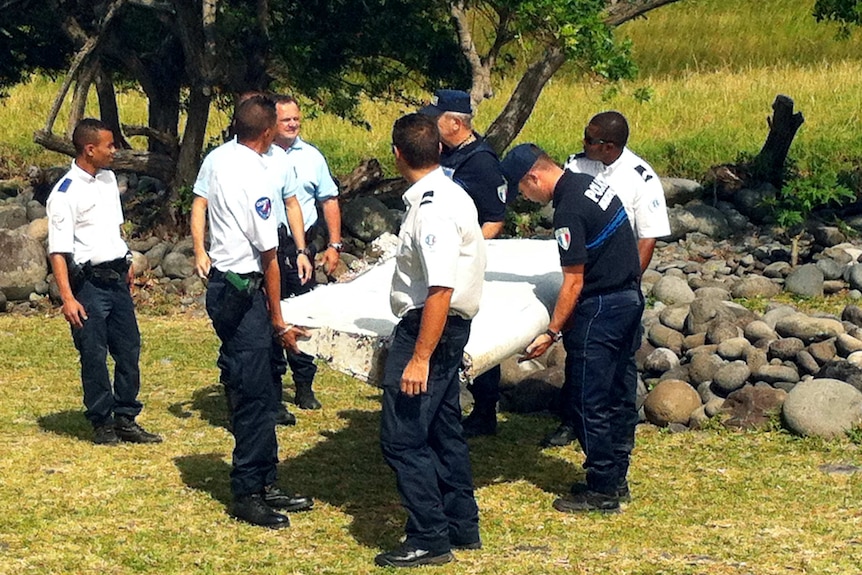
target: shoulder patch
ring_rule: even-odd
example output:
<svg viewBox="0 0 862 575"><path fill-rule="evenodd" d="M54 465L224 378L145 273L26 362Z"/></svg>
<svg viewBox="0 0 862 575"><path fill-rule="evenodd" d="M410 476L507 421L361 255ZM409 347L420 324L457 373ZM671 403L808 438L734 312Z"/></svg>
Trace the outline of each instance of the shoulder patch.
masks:
<svg viewBox="0 0 862 575"><path fill-rule="evenodd" d="M565 251L567 251L571 243L571 233L568 227L561 228L555 229L554 233L558 243L561 248Z"/></svg>
<svg viewBox="0 0 862 575"><path fill-rule="evenodd" d="M257 213L262 219L267 220L270 216L272 212L272 204L270 198L262 197L255 202L255 209Z"/></svg>
<svg viewBox="0 0 862 575"><path fill-rule="evenodd" d="M497 187L497 196L501 203L506 204L507 202L508 189L508 185L504 179L503 183Z"/></svg>
<svg viewBox="0 0 862 575"><path fill-rule="evenodd" d="M645 167L641 165L637 165L634 169L643 179L646 183L647 182L652 179L652 175L648 173Z"/></svg>
<svg viewBox="0 0 862 575"><path fill-rule="evenodd" d="M567 164L571 163L577 160L585 157L584 151L569 155L566 162L566 164Z"/></svg>
<svg viewBox="0 0 862 575"><path fill-rule="evenodd" d="M62 182L57 189L58 192L62 192L65 193L69 188L72 182L72 178L65 178Z"/></svg>

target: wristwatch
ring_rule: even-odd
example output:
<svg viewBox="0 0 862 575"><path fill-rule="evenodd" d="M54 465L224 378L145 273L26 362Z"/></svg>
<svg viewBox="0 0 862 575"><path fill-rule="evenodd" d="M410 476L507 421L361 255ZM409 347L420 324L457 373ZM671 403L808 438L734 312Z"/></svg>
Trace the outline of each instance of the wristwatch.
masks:
<svg viewBox="0 0 862 575"><path fill-rule="evenodd" d="M343 252L343 243L339 242L332 242L328 244L328 248L329 247L335 250L339 253Z"/></svg>
<svg viewBox="0 0 862 575"><path fill-rule="evenodd" d="M311 256L311 251L308 247L301 249L297 249L296 252L297 257L300 255L305 255L310 258Z"/></svg>
<svg viewBox="0 0 862 575"><path fill-rule="evenodd" d="M546 335L550 336L553 342L557 342L561 339L563 335L561 331L557 332L554 331L549 328L548 328L545 333Z"/></svg>

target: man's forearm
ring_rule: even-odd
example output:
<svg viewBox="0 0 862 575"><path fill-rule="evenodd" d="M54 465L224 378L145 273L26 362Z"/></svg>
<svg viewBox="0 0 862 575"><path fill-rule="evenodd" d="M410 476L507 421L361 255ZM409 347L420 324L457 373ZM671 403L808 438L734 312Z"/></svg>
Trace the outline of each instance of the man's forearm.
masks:
<svg viewBox="0 0 862 575"><path fill-rule="evenodd" d="M641 269L641 273L645 271L649 265L651 261L656 243L656 238L642 238L638 240L638 251Z"/></svg>
<svg viewBox="0 0 862 575"><path fill-rule="evenodd" d="M300 204L294 195L284 200L289 228L295 244L298 250L302 250L306 248L305 237L304 222Z"/></svg>
<svg viewBox="0 0 862 575"><path fill-rule="evenodd" d="M272 249L261 253L261 260L264 276L264 288L267 298L271 323L274 327L279 328L284 325L280 299L281 290L280 273L276 256L276 250Z"/></svg>
<svg viewBox="0 0 862 575"><path fill-rule="evenodd" d="M322 203L322 209L325 222L327 227L329 240L330 243L341 243L341 215L339 203L337 197L325 199Z"/></svg>
<svg viewBox="0 0 862 575"><path fill-rule="evenodd" d="M190 225L193 244L193 249L196 256L199 256L205 253L205 244L206 214L208 202L204 197L196 196L193 200L191 208Z"/></svg>
<svg viewBox="0 0 862 575"><path fill-rule="evenodd" d="M437 346L444 330L448 316L453 289L433 285L429 290L422 313L420 328L414 350L414 356L425 361L429 360Z"/></svg>
<svg viewBox="0 0 862 575"><path fill-rule="evenodd" d="M50 261L55 281L57 285L60 297L64 303L75 298L71 288L71 284L69 276L67 262L64 254L58 253L52 253L50 256Z"/></svg>
<svg viewBox="0 0 862 575"><path fill-rule="evenodd" d="M568 266L563 268L563 280L549 325L549 329L555 332L559 332L564 329L576 306L583 287L583 275L584 265Z"/></svg>
<svg viewBox="0 0 862 575"><path fill-rule="evenodd" d="M502 233L504 226L504 222L486 222L481 226L483 237L486 239L492 239L498 237Z"/></svg>

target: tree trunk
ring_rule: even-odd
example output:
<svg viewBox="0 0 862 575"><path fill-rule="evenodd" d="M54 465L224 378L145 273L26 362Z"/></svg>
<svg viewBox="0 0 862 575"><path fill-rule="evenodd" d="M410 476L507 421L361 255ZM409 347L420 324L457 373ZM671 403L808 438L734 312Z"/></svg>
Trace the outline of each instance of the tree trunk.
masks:
<svg viewBox="0 0 862 575"><path fill-rule="evenodd" d="M115 146L119 149L131 149L131 145L125 139L121 129L120 122L119 113L116 101L116 96L111 75L100 67L96 75L95 81L99 104L101 120L109 125L114 135Z"/></svg>
<svg viewBox="0 0 862 575"><path fill-rule="evenodd" d="M486 133L486 139L493 149L499 154L509 146L521 130L532 112L540 94L549 79L556 73L566 60L565 54L562 48L558 46L551 46L546 51L542 59L531 64L520 80L508 102L500 114L493 122Z"/></svg>
<svg viewBox="0 0 862 575"><path fill-rule="evenodd" d="M209 87L196 86L190 90L187 112L187 121L182 140L177 161L176 170L171 187L171 195L174 200L178 198L178 190L184 186L189 186L194 183L199 165L201 152L204 143L211 99Z"/></svg>
<svg viewBox="0 0 862 575"><path fill-rule="evenodd" d="M84 116L90 87L94 81L100 63L94 58L88 60L87 64L81 67L77 76L75 89L73 94L68 122L67 134L71 134L78 123Z"/></svg>
<svg viewBox="0 0 862 575"><path fill-rule="evenodd" d="M754 165L758 170L762 170L762 179L771 183L777 188L781 188L784 183L783 179L786 158L793 140L800 126L805 122L801 112L793 113L794 103L790 97L783 95L778 95L773 104L774 115L766 120L769 126L769 133L762 149L754 160Z"/></svg>
<svg viewBox="0 0 862 575"><path fill-rule="evenodd" d="M153 177L165 182L170 181L175 169L175 160L170 156L143 151L133 150L117 150L111 169L123 171L133 171ZM34 135L34 141L49 150L65 154L71 157L75 156L74 148L70 139L61 137L43 130L39 130Z"/></svg>

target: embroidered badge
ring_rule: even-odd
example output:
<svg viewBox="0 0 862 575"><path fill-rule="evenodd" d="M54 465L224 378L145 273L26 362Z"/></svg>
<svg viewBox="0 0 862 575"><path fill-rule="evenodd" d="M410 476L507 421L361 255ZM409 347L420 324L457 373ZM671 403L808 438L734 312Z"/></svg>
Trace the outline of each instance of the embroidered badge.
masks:
<svg viewBox="0 0 862 575"><path fill-rule="evenodd" d="M497 191L498 197L501 202L505 204L507 200L508 185L505 182L499 186L498 185Z"/></svg>
<svg viewBox="0 0 862 575"><path fill-rule="evenodd" d="M660 203L658 199L653 199L651 203L649 205L649 209L650 211L654 211L658 209L660 207Z"/></svg>
<svg viewBox="0 0 862 575"><path fill-rule="evenodd" d="M260 217L266 220L270 217L272 211L272 207L271 200L265 197L262 197L255 202L255 207L256 211Z"/></svg>
<svg viewBox="0 0 862 575"><path fill-rule="evenodd" d="M567 251L571 243L571 235L570 231L568 227L563 228L555 229L555 235L557 242L563 250Z"/></svg>
<svg viewBox="0 0 862 575"><path fill-rule="evenodd" d="M430 234L426 235L423 241L429 248L433 247L436 243L436 236L433 234Z"/></svg>

